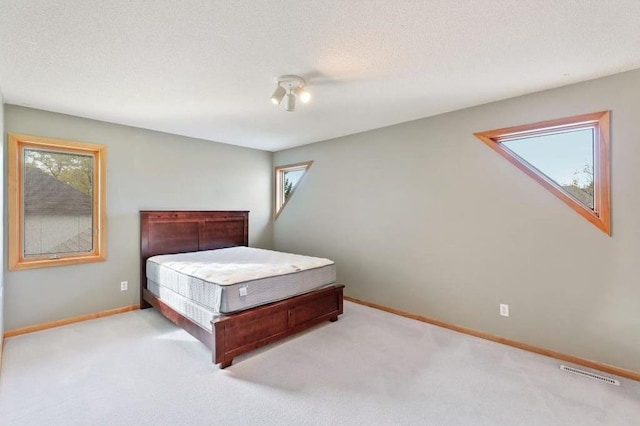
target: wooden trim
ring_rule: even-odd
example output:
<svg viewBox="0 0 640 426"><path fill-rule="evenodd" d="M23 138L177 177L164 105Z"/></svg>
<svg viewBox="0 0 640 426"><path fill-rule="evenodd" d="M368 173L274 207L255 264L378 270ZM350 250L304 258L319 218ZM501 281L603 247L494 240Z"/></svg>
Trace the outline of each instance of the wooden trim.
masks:
<svg viewBox="0 0 640 426"><path fill-rule="evenodd" d="M96 158L95 183L97 194L94 198L93 202L94 220L95 222L94 227L98 241L96 242L97 250L96 256L94 256L93 261L106 261L107 253L107 198L107 192L106 179L107 171L106 167L107 161L107 151L105 145L93 145L96 150Z"/></svg>
<svg viewBox="0 0 640 426"><path fill-rule="evenodd" d="M8 208L9 225L8 268L12 271L35 268L87 263L106 260L106 237L107 233L106 206L106 147L103 145L9 133L8 138ZM22 239L24 219L22 185L23 175L22 171L24 166L21 151L22 146L87 154L92 154L95 160L94 172L93 219L93 229L96 233L95 237L94 250L90 253L74 254L66 255L53 259L44 257L36 258L24 258L23 253L23 243Z"/></svg>
<svg viewBox="0 0 640 426"><path fill-rule="evenodd" d="M8 269L12 270L18 265L20 256L21 247L20 240L21 230L19 213L22 209L18 206L22 206L22 196L18 179L20 172L20 158L18 146L18 135L8 134L8 191L7 195L8 201L8 220L9 224L8 229Z"/></svg>
<svg viewBox="0 0 640 426"><path fill-rule="evenodd" d="M605 233L611 236L610 196L610 111L602 111L594 113L499 129L489 131L474 133L477 138L536 181L575 211ZM554 182L513 155L512 152L502 147L501 141L510 138L545 134L556 129L576 129L586 126L594 126L596 130L594 152L594 169L595 209L591 210L575 199L562 189Z"/></svg>
<svg viewBox="0 0 640 426"><path fill-rule="evenodd" d="M314 160L310 161L290 164L281 166L277 166L274 168L275 176L275 188L274 221L276 220L293 195L296 189L312 165ZM284 196L283 189L284 183L282 180L284 172L297 169L304 169L304 172L300 179L292 189L289 199L283 201L280 206L281 201Z"/></svg>
<svg viewBox="0 0 640 426"><path fill-rule="evenodd" d="M488 333L424 316L410 313L405 311L366 301L352 297L344 296L344 300L373 308L404 317L423 322L465 334L510 346L545 356L590 368L636 381L640 381L640 372L630 370L598 362L552 350L521 342L507 338L493 335Z"/></svg>
<svg viewBox="0 0 640 426"><path fill-rule="evenodd" d="M594 177L595 200L595 204L599 214L600 220L603 225L602 229L606 234L611 235L611 216L610 209L611 205L610 196L610 187L611 183L610 178L610 111L605 111L599 119L597 129L599 133L596 137L599 139L599 143L596 147L594 170L598 170Z"/></svg>
<svg viewBox="0 0 640 426"><path fill-rule="evenodd" d="M4 332L4 338L8 338L16 336L66 325L104 317L110 316L140 309L139 306L140 305L136 304L113 309L96 313L83 315L75 317L35 325L7 331Z"/></svg>
<svg viewBox="0 0 640 426"><path fill-rule="evenodd" d="M547 130L551 130L555 128L566 127L570 125L582 125L599 121L604 115L609 113L609 111L602 111L600 112L591 113L581 115L549 120L535 123L509 127L476 133L492 139L516 136L530 133L542 129Z"/></svg>

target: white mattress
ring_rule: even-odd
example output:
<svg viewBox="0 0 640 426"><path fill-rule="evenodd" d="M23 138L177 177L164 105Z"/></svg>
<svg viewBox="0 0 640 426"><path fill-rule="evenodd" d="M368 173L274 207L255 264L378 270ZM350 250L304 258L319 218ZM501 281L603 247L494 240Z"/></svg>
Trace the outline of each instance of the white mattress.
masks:
<svg viewBox="0 0 640 426"><path fill-rule="evenodd" d="M223 249L168 255L153 256L147 260L147 278L160 286L168 289L216 313L231 313L305 293L335 283L336 271L334 262L328 259L285 253L241 246Z"/></svg>
<svg viewBox="0 0 640 426"><path fill-rule="evenodd" d="M147 289L160 299L167 305L199 325L207 331L212 332L212 326L211 322L218 314L180 295L165 287L161 287L148 279L147 284Z"/></svg>

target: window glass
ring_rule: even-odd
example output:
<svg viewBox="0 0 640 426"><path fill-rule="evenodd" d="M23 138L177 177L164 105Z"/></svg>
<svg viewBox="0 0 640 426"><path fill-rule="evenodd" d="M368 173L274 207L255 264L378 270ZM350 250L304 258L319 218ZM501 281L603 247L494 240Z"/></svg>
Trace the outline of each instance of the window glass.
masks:
<svg viewBox="0 0 640 426"><path fill-rule="evenodd" d="M589 208L594 210L594 182L593 178L594 164L594 128L531 136L522 138L501 140L501 143L518 156L535 168Z"/></svg>
<svg viewBox="0 0 640 426"><path fill-rule="evenodd" d="M72 253L90 253L94 250L93 226L93 189L94 159L92 155L51 151L26 147L23 151L23 200L24 218L23 253L24 257L55 256Z"/></svg>
<svg viewBox="0 0 640 426"><path fill-rule="evenodd" d="M302 169L292 170L284 170L284 201L288 200L293 190L297 185L300 180L306 171L306 168Z"/></svg>

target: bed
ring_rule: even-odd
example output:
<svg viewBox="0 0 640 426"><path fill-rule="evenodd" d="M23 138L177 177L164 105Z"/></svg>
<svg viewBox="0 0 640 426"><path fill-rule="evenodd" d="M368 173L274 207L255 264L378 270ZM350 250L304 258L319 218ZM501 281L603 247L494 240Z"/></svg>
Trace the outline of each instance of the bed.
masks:
<svg viewBox="0 0 640 426"><path fill-rule="evenodd" d="M248 211L140 211L141 235L141 309L153 307L178 326L184 329L211 349L213 362L223 368L230 366L234 357L289 336L325 321L335 322L343 311L343 285L329 284L319 289L307 291L303 286L298 286L303 293L275 302L246 307L228 301L225 310L238 312L222 312L210 320L210 327L166 298L159 295L158 285L155 281L157 273L147 270L147 260L152 257L154 262L165 257L160 255L184 253L197 259L211 250L228 249L210 253L215 254L237 251L248 246Z"/></svg>

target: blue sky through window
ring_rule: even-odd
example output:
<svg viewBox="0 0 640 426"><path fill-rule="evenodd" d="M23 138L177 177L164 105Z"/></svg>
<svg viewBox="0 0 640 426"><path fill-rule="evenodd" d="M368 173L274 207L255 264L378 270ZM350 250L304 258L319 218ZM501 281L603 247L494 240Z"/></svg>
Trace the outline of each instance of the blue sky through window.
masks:
<svg viewBox="0 0 640 426"><path fill-rule="evenodd" d="M535 136L503 141L503 145L560 185L571 185L576 179L580 186L588 185L593 177L584 172L585 168L593 173L594 167L593 136L593 128L588 128L547 135Z"/></svg>
<svg viewBox="0 0 640 426"><path fill-rule="evenodd" d="M306 168L305 169L301 169L290 171L286 171L284 174L285 181L290 181L294 187L296 186L298 182L305 172Z"/></svg>

